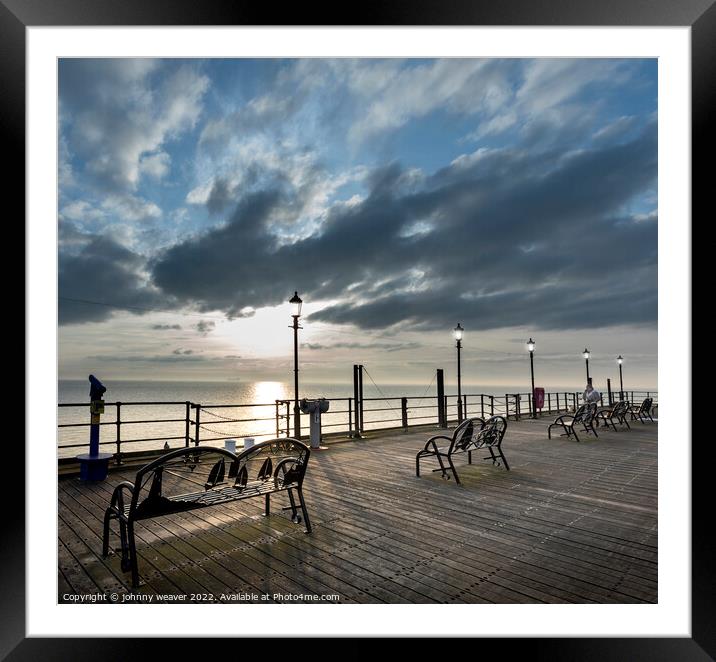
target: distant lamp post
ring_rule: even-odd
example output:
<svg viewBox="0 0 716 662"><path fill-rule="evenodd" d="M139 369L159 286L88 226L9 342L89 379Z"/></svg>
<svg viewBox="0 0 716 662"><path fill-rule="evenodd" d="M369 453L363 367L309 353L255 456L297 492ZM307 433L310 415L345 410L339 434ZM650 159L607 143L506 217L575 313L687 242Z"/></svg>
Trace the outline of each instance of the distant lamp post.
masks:
<svg viewBox="0 0 716 662"><path fill-rule="evenodd" d="M292 315L293 319L294 341L294 437L300 440L300 412L298 400L299 389L298 384L298 331L300 328L298 321L301 314L302 302L296 291L289 302L293 307Z"/></svg>
<svg viewBox="0 0 716 662"><path fill-rule="evenodd" d="M464 331L459 322L454 330L454 336L456 340L457 355L458 395L457 403L458 411L458 422L462 422L463 418L463 413L461 391L461 345Z"/></svg>
<svg viewBox="0 0 716 662"><path fill-rule="evenodd" d="M623 401L624 397L623 386L623 379L622 370L623 358L620 354L616 359L619 367L620 385L620 401Z"/></svg>
<svg viewBox="0 0 716 662"><path fill-rule="evenodd" d="M534 369L533 358L535 347L535 342L531 337L527 343L527 348L529 352L530 356L531 385L532 418L536 418L535 395Z"/></svg>
<svg viewBox="0 0 716 662"><path fill-rule="evenodd" d="M585 360L586 364L587 383L590 380L589 365L590 352L586 347L583 352L583 356Z"/></svg>

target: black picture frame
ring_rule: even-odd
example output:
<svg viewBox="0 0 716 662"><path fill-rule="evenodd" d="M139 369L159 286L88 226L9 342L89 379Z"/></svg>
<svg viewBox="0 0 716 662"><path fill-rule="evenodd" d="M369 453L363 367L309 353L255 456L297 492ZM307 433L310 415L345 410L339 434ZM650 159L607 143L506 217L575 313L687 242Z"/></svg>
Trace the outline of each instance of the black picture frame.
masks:
<svg viewBox="0 0 716 662"><path fill-rule="evenodd" d="M412 0L365 0L349 14L338 5L288 4L280 9L281 25L337 25L610 26L690 26L692 43L692 208L705 197L707 170L695 167L712 144L705 139L708 119L713 116L716 92L716 0L621 0L617 2L593 2L585 0L505 0L489 2L462 0ZM269 4L239 1L154 0L0 0L0 121L6 162L16 165L6 175L6 190L13 192L19 214L24 214L25 162L25 28L35 26L183 25L187 26L230 25L258 26L275 24L277 9ZM480 643L479 655L498 646L501 655L523 652L534 659L569 660L623 659L628 660L706 660L716 658L714 546L709 539L712 495L706 493L708 462L706 458L708 443L692 445L692 638L599 638L489 639ZM73 639L25 638L25 527L23 509L5 509L0 544L0 657L7 660L122 659L139 654L143 649L137 639ZM202 642L181 641L183 655L207 653ZM679 452L691 441L686 438L678 440Z"/></svg>

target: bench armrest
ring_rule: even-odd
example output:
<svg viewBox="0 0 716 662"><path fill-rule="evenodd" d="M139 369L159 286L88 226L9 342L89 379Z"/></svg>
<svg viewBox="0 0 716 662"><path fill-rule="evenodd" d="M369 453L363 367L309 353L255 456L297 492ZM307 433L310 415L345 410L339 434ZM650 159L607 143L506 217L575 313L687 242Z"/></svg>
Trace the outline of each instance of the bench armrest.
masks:
<svg viewBox="0 0 716 662"><path fill-rule="evenodd" d="M432 445L433 450L437 453L438 449L437 447L436 440L441 439L447 440L447 441L451 442L453 438L443 435L437 435L432 437L427 441L423 450L427 451L429 446Z"/></svg>
<svg viewBox="0 0 716 662"><path fill-rule="evenodd" d="M574 416L568 415L565 414L556 418L553 424L564 424L564 419L570 419L569 423L570 422L574 420Z"/></svg>
<svg viewBox="0 0 716 662"><path fill-rule="evenodd" d="M132 497L134 493L134 484L128 481L123 481L116 486L111 497L110 508L117 507L120 512L123 512L124 506L124 497L123 490L127 490Z"/></svg>

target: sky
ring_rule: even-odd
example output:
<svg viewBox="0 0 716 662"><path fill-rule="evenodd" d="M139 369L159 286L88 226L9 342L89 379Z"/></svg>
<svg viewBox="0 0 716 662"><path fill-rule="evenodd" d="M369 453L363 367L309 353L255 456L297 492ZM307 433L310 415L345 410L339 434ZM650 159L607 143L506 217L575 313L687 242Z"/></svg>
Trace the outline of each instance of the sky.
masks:
<svg viewBox="0 0 716 662"><path fill-rule="evenodd" d="M458 322L463 326L462 373L464 385L529 384L528 337L535 338L536 385L577 386L584 383L583 348L591 349L590 369L598 388L618 379L616 355L624 356L625 388L657 386L657 63L655 59L61 59L59 60L59 157L58 230L59 378L84 380L90 372L104 379L291 381L294 354L289 299L296 290L304 301L300 335L301 379L310 382L350 382L354 362L366 365L377 382L428 385L437 368L444 368L448 384L455 380L456 351L452 331Z"/></svg>

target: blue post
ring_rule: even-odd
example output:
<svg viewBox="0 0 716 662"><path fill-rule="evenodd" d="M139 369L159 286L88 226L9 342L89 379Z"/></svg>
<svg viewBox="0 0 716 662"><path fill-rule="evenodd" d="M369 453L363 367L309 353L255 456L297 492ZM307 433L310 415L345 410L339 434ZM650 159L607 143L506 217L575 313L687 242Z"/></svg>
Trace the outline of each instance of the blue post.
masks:
<svg viewBox="0 0 716 662"><path fill-rule="evenodd" d="M107 477L109 459L113 457L111 453L100 453L99 449L100 435L100 417L104 410L104 401L102 397L106 390L102 383L92 375L89 375L90 387L90 412L91 416L90 437L90 448L88 454L83 454L76 456L80 463L80 480L85 481L101 481Z"/></svg>

